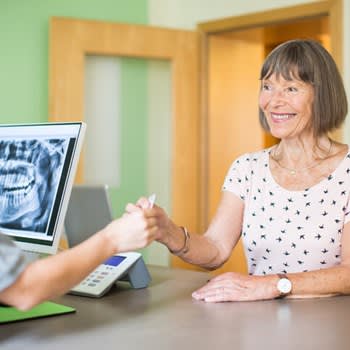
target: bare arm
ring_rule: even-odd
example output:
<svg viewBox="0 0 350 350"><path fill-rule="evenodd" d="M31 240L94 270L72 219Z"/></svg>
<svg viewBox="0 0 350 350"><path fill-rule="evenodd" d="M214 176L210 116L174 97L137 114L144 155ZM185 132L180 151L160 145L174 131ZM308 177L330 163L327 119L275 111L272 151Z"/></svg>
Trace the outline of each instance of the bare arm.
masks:
<svg viewBox="0 0 350 350"><path fill-rule="evenodd" d="M100 264L113 254L137 249L145 246L156 238L156 230L151 220L146 221L142 212L113 221L105 228L87 240L75 247L44 259L37 260L26 267L14 284L0 292L0 301L9 305L12 305L22 310L26 310L43 301L61 295L77 284Z"/></svg>
<svg viewBox="0 0 350 350"><path fill-rule="evenodd" d="M287 275L292 282L292 292L287 298L304 298L319 297L337 295L350 295L350 222L344 226L342 237L342 259L339 265L329 268L306 272L296 273L291 273ZM249 276L231 272L227 272L214 278L204 286L193 293L194 298L200 300L204 300L208 302L235 301L272 299L278 297L279 293L277 287L278 276L273 274L264 276Z"/></svg>
<svg viewBox="0 0 350 350"><path fill-rule="evenodd" d="M291 297L297 297L317 295L338 294L344 294L342 295L350 294L350 223L348 223L344 226L341 243L342 244L341 259L341 264L330 268L302 273L288 274L288 279L289 277L293 284L293 289Z"/></svg>
<svg viewBox="0 0 350 350"><path fill-rule="evenodd" d="M243 201L233 194L228 192L223 192L219 206L215 215L207 231L203 234L194 233L191 230L188 245L189 249L187 253L178 255L185 261L208 269L216 269L226 262L238 241L240 236L243 217L244 204ZM170 251L179 251L184 245L184 235L183 230L172 221L167 215L162 208L156 206L148 212L154 213L159 231L159 237L158 241L167 246ZM130 204L126 207L127 212L132 212L148 206L147 198L143 198L138 201L137 206Z"/></svg>

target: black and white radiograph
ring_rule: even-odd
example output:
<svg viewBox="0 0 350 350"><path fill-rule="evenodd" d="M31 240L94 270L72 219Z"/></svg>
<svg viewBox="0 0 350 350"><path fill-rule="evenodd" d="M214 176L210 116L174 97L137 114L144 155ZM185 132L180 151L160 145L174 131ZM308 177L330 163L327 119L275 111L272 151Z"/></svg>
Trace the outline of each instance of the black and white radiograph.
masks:
<svg viewBox="0 0 350 350"><path fill-rule="evenodd" d="M14 229L19 230L27 230L45 234L51 212L64 162L64 158L68 144L68 139L56 139L50 139L0 140L0 228Z"/></svg>

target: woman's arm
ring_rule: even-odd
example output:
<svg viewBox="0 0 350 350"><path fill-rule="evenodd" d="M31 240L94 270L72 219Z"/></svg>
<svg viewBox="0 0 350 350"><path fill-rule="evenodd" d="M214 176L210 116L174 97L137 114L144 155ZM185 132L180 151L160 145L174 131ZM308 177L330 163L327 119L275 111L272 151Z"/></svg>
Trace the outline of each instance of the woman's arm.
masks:
<svg viewBox="0 0 350 350"><path fill-rule="evenodd" d="M311 295L319 295L336 294L345 295L350 294L350 223L347 223L344 227L342 234L341 245L341 263L335 267L302 273L288 274L288 278L292 281L293 289L292 293L290 297L305 297Z"/></svg>
<svg viewBox="0 0 350 350"><path fill-rule="evenodd" d="M4 290L0 292L0 301L9 305L12 305L22 310L26 310L47 299L56 297L66 292L81 281L101 263L114 254L138 249L146 246L156 238L156 229L154 226L154 220L146 220L143 215L142 211L116 220L111 223L105 228L74 248L66 250L56 255L35 261L28 265L18 278L15 283Z"/></svg>
<svg viewBox="0 0 350 350"><path fill-rule="evenodd" d="M350 223L347 223L344 227L342 235L342 259L339 265L329 268L306 272L286 274L292 283L292 291L288 298L301 298L320 297L334 295L346 295L350 294ZM249 276L231 272L228 272L213 278L204 286L193 293L194 299L203 300L209 302L233 301L256 300L273 299L280 295L277 289L278 276L273 274L264 276Z"/></svg>
<svg viewBox="0 0 350 350"><path fill-rule="evenodd" d="M243 201L233 194L229 192L223 192L219 206L215 215L208 229L203 235L190 231L188 241L186 245L188 252L182 252L185 245L185 237L183 229L175 224L167 215L163 209L157 206L151 209L145 211L155 217L157 222L159 236L158 241L166 245L171 252L179 252L179 257L185 261L202 267L208 269L216 269L226 262L239 239L241 233L244 205ZM148 207L148 202L146 198L141 198L136 205L128 204L125 210L130 213Z"/></svg>

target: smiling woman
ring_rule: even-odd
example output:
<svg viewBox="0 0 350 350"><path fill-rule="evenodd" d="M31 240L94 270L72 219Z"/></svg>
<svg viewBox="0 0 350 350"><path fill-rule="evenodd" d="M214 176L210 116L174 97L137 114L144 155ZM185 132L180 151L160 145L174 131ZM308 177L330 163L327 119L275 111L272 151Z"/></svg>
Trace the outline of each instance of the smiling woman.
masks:
<svg viewBox="0 0 350 350"><path fill-rule="evenodd" d="M341 125L347 113L347 102L342 80L332 57L318 42L310 40L293 40L284 43L274 49L266 59L260 73L261 87L259 101L261 123L264 129L280 139L279 144L257 152L242 155L232 163L222 187L223 193L217 212L207 230L203 235L190 232L178 226L169 219L163 209L156 206L146 212L151 223L157 222L159 241L184 260L208 269L216 269L226 261L242 235L249 276L231 272L217 276L193 294L193 298L209 302L270 299L278 297L311 297L350 293L350 152L348 146L332 140L328 133ZM133 212L148 205L147 199L141 198L136 205L129 204L126 211Z"/></svg>
<svg viewBox="0 0 350 350"><path fill-rule="evenodd" d="M270 90L268 84L266 89L264 82L269 79L278 80L278 82L285 90L286 95L283 96L292 103L306 103L305 108L312 107L312 110L308 112L312 115L312 128L316 137L340 127L345 119L347 112L347 99L342 79L333 59L326 49L315 41L307 40L294 40L282 44L272 51L265 61L261 70L260 79L262 82L262 91L260 97L260 107L259 118L264 130L271 131L267 122L264 107L265 90ZM271 85L272 94L277 87L277 86ZM313 99L308 101L308 98Z"/></svg>
<svg viewBox="0 0 350 350"><path fill-rule="evenodd" d="M322 46L313 41L292 41L281 45L268 56L261 70L261 89L259 101L260 110L259 115L263 128L282 141L271 149L270 156L272 173L277 182L286 188L295 189L301 189L312 186L321 181L325 174L330 174L335 169L347 152L347 147L334 142L328 137L328 133L341 125L345 118L347 111L346 96L341 77L331 56ZM302 174L303 178L295 177Z"/></svg>

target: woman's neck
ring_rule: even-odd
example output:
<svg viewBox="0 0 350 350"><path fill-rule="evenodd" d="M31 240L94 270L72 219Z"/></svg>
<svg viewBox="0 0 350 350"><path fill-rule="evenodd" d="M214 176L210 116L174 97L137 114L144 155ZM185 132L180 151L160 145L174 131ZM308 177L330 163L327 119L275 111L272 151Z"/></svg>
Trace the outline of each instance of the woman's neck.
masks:
<svg viewBox="0 0 350 350"><path fill-rule="evenodd" d="M298 171L298 170L316 165L323 160L329 157L332 152L333 141L327 136L324 136L317 139L312 138L302 139L284 139L277 145L273 149L271 153L272 158L280 167L289 169L292 171Z"/></svg>

